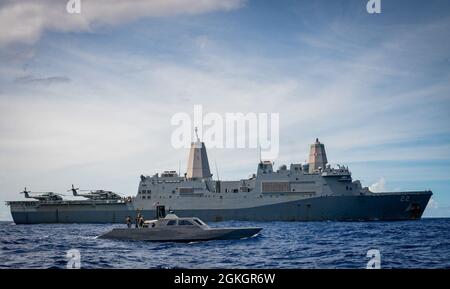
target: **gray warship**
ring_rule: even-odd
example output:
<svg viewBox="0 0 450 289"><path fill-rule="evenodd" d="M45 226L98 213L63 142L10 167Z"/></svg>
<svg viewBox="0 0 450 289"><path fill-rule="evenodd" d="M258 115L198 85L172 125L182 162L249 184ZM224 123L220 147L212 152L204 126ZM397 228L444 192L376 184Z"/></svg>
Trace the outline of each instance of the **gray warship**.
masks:
<svg viewBox="0 0 450 289"><path fill-rule="evenodd" d="M415 220L420 219L432 194L432 191L420 191L375 193L362 186L360 181L353 180L348 167L343 166L331 167L328 163L324 144L317 139L310 147L309 162L304 164L294 163L289 166L282 165L276 170L272 161L260 161L254 174L249 178L233 181L214 180L210 170L205 144L198 137L191 144L186 174L182 176L175 171L166 171L149 176L141 175L137 194L132 197L121 197L116 193L100 190L84 194L76 194L81 200L66 200L56 197L54 193L32 196L28 191L26 196L37 199L33 201L8 201L15 224L58 223L123 223L126 217L135 215L139 212L146 216L155 216L156 205L162 205L182 217L194 216L206 221L242 220L247 221L374 221ZM74 194L79 189L72 187Z"/></svg>

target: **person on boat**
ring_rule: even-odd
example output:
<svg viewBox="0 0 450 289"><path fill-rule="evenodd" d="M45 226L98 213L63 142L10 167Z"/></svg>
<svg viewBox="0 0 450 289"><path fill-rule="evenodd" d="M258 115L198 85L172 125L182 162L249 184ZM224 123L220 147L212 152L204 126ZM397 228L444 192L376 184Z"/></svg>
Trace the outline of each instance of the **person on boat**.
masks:
<svg viewBox="0 0 450 289"><path fill-rule="evenodd" d="M132 221L130 216L127 216L126 221L127 227L130 228L131 228L132 224Z"/></svg>
<svg viewBox="0 0 450 289"><path fill-rule="evenodd" d="M144 225L144 217L141 215L139 219L139 227L141 227L141 229Z"/></svg>

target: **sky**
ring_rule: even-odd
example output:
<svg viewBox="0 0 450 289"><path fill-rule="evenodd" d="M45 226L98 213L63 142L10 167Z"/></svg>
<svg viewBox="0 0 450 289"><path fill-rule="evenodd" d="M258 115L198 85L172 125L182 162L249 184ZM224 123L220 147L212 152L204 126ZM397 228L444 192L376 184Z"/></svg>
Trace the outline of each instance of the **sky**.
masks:
<svg viewBox="0 0 450 289"><path fill-rule="evenodd" d="M81 14L68 14L64 0L0 0L0 220L12 220L4 201L24 199L17 193L25 187L33 191L65 192L72 184L88 189L109 189L128 196L136 194L140 174L150 175L165 170L185 170L188 150L171 147L171 135L175 128L169 120L177 112L193 113L194 105L201 104L205 112L280 113L280 150L275 165L304 162L308 158L309 146L317 137L326 145L329 163L349 166L354 178L376 191L432 190L434 194L425 212L426 217L450 217L450 2L446 0L415 1L399 0L381 0L381 14L367 14L365 0L308 1L224 0L199 1L195 0L81 0ZM259 154L258 149L212 149L207 150L213 172L217 163L220 178L229 180L244 178L255 172Z"/></svg>

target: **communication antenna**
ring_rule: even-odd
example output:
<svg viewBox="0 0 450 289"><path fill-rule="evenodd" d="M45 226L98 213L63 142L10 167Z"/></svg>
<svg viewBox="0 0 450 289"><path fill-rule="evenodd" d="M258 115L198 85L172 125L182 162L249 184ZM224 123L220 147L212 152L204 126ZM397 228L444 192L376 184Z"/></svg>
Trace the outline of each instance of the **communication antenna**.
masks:
<svg viewBox="0 0 450 289"><path fill-rule="evenodd" d="M259 157L260 163L262 163L262 159L261 146L259 146Z"/></svg>
<svg viewBox="0 0 450 289"><path fill-rule="evenodd" d="M181 168L181 161L179 161L178 175L180 176Z"/></svg>
<svg viewBox="0 0 450 289"><path fill-rule="evenodd" d="M195 131L196 139L197 142L200 142L200 140L198 136L198 129L196 126L194 130Z"/></svg>
<svg viewBox="0 0 450 289"><path fill-rule="evenodd" d="M220 180L219 173L216 160L215 161L215 165L217 177L218 180Z"/></svg>

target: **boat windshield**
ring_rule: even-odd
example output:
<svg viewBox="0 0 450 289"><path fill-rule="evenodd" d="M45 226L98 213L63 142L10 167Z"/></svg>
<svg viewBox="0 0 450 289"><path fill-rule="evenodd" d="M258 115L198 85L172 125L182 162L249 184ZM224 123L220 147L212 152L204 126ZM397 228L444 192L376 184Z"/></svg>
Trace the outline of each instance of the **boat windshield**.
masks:
<svg viewBox="0 0 450 289"><path fill-rule="evenodd" d="M178 225L190 225L190 226L194 225L193 223L187 220L179 220Z"/></svg>
<svg viewBox="0 0 450 289"><path fill-rule="evenodd" d="M176 225L176 220L171 220L167 222L167 226L171 226Z"/></svg>
<svg viewBox="0 0 450 289"><path fill-rule="evenodd" d="M192 219L198 224L201 226L206 226L206 224L204 222L197 218Z"/></svg>

